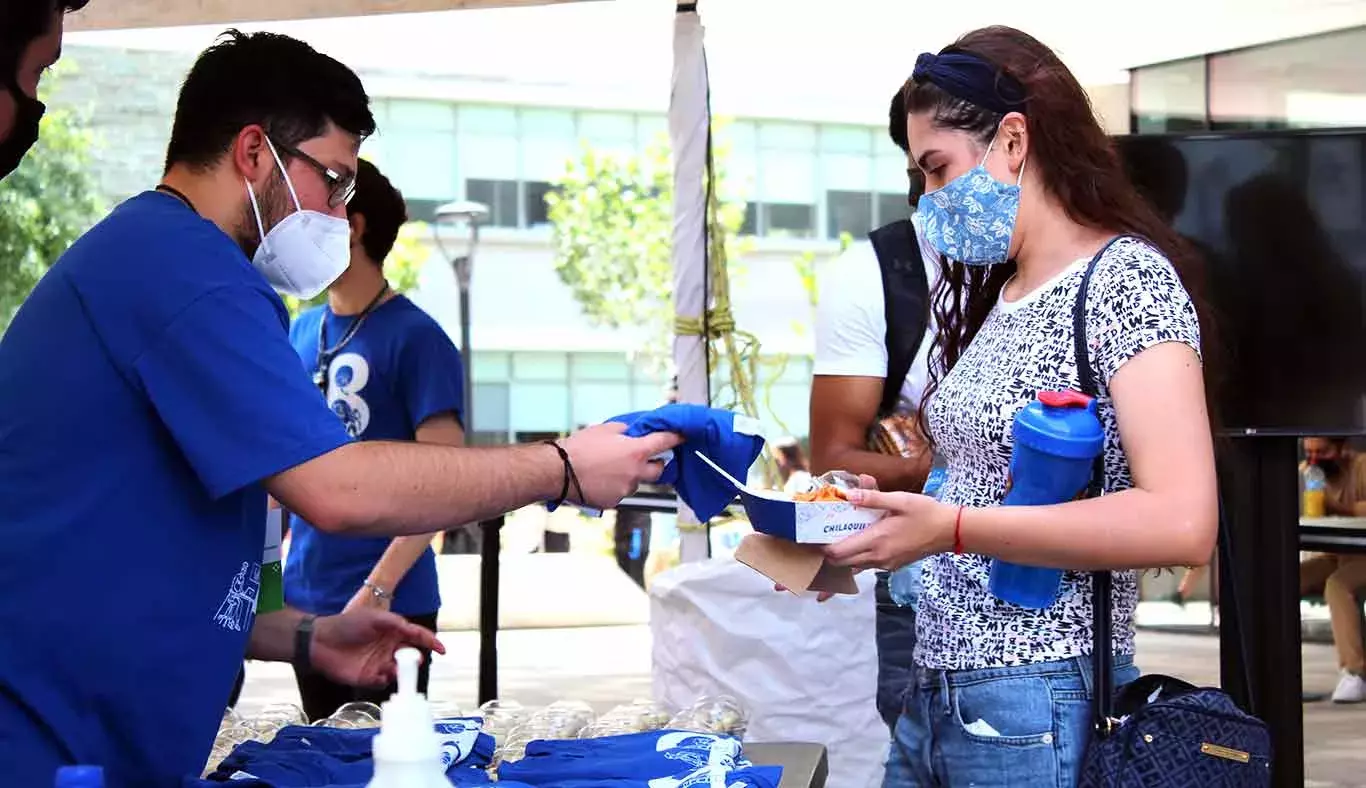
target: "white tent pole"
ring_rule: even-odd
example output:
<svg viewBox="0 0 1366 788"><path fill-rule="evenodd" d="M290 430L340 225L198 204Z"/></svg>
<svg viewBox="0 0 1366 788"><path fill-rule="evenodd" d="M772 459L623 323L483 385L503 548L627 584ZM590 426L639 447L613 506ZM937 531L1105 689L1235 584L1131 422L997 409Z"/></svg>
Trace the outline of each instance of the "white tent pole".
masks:
<svg viewBox="0 0 1366 788"><path fill-rule="evenodd" d="M710 376L706 332L706 313L709 297L706 174L710 136L709 89L704 47L704 31L695 3L679 3L674 23L674 58L669 128L674 170L674 220L672 238L673 296L676 321L702 325L702 332L686 331L676 333L673 350L680 402L710 405ZM685 562L705 559L711 554L707 530L685 506L679 506L680 558Z"/></svg>

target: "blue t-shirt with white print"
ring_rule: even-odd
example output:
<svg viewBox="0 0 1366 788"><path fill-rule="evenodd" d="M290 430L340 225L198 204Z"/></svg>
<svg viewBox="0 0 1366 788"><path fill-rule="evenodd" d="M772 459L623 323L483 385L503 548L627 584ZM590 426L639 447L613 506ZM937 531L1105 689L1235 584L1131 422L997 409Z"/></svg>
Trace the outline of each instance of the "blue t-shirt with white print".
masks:
<svg viewBox="0 0 1366 788"><path fill-rule="evenodd" d="M400 294L378 305L365 319L351 339L333 357L327 373L327 403L353 439L414 441L419 425L436 415L453 414L460 420L463 412L464 376L461 355L439 324L407 298ZM339 613L362 586L392 539L329 536L296 515L291 517L291 543L284 570L284 596L287 604L318 615ZM337 317L324 305L299 314L291 328L289 337L309 377L318 367L320 330L325 324L328 349L341 341L358 316ZM440 602L435 557L430 547L418 559L392 592L391 610L402 615L421 615L437 612Z"/></svg>
<svg viewBox="0 0 1366 788"><path fill-rule="evenodd" d="M70 247L40 281L0 341L0 728L0 783L7 786L51 786L58 765L100 764L109 788L175 786L203 769L245 651L254 620L265 537L266 493L260 481L344 445L350 438L322 403L289 344L285 305L232 239L174 197L151 191L126 201Z"/></svg>
<svg viewBox="0 0 1366 788"><path fill-rule="evenodd" d="M584 788L591 785L631 788L648 785L652 788L683 788L720 784L728 787L776 788L781 778L782 767L754 766L744 758L740 743L735 737L688 731L665 730L588 739L532 741L521 760L506 762L499 769L500 779L515 780L543 788Z"/></svg>

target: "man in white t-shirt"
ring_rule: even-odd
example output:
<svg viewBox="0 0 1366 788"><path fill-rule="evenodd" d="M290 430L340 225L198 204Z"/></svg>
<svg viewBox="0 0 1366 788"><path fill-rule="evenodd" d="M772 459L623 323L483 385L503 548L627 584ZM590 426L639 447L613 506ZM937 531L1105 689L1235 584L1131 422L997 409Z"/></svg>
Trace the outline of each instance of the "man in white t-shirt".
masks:
<svg viewBox="0 0 1366 788"><path fill-rule="evenodd" d="M923 326L900 325L889 335L887 300L893 276L916 277L920 272L880 260L872 242L862 239L821 271L818 281L814 375L810 404L812 472L842 470L874 476L882 490L922 491L932 459L915 422L928 375L928 357L933 338L933 320L928 297L923 297ZM893 600L888 573L877 573L878 711L891 728L902 711L901 699L912 678L915 637L914 609L910 599ZM939 278L938 255L916 231L913 242L903 245L913 258L917 246L925 278L914 286L931 295ZM899 90L890 105L889 136L904 151L908 151L904 106ZM889 371L907 368L896 398L887 388ZM877 432L898 434L895 441L872 441L870 435ZM894 443L899 451L876 450L874 443ZM921 191L911 184L908 202L913 205ZM916 565L903 569L914 588ZM909 346L919 339L918 348Z"/></svg>

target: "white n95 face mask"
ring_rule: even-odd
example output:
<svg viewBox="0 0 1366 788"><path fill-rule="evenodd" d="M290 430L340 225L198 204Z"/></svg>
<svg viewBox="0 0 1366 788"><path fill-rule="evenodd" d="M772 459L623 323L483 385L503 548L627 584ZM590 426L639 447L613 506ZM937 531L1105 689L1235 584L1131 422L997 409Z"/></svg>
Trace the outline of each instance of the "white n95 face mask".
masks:
<svg viewBox="0 0 1366 788"><path fill-rule="evenodd" d="M266 140L297 209L280 221L267 233L264 228L258 202L250 181L245 183L261 239L252 260L253 264L274 288L284 294L307 300L315 297L341 276L348 266L350 258L350 225L346 220L316 211L303 209L283 164L268 136Z"/></svg>

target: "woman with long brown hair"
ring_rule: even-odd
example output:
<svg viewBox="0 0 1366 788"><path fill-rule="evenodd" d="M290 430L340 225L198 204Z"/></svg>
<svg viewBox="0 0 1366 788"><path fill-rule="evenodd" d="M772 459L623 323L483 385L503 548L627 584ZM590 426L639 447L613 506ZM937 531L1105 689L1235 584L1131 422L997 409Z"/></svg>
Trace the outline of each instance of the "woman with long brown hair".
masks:
<svg viewBox="0 0 1366 788"><path fill-rule="evenodd" d="M927 556L918 613L917 685L909 691L888 764L887 785L1068 786L1075 784L1090 732L1092 610L1088 570L1113 569L1115 682L1135 679L1133 617L1137 597L1136 568L1204 564L1211 554L1216 533L1217 500L1211 427L1206 404L1195 290L1195 257L1131 186L1079 83L1050 49L1017 29L993 27L971 32L940 53L922 55L905 89L911 167L924 175L927 190L917 209L926 238L942 254L943 278L936 300L937 336L922 413L925 431L949 465L939 500L906 493L856 492L861 505L889 510L888 518L827 550L831 561L861 568L895 568ZM1007 490L1014 416L1041 391L1080 388L1072 318L1079 288L1094 256L1084 316L1089 358L1100 391L1098 413L1105 431L1104 496L1052 506L999 506ZM1042 610L1019 607L992 596L987 582L992 559L1066 570L1057 600Z"/></svg>

